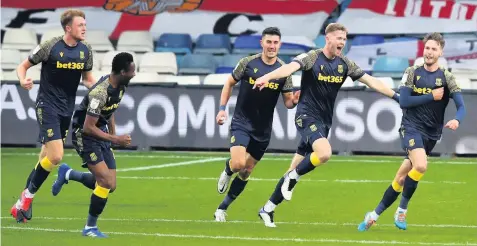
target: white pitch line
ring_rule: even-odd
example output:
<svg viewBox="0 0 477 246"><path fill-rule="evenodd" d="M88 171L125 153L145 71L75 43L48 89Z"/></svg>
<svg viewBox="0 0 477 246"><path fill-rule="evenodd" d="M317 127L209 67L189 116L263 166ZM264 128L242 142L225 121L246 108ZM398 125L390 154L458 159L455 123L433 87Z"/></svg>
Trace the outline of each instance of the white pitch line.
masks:
<svg viewBox="0 0 477 246"><path fill-rule="evenodd" d="M147 180L202 180L206 181L213 180L215 181L219 178L215 177L192 177L176 176L178 177L172 176L117 176L118 179L124 179ZM390 180L363 180L341 179L328 180L310 179L300 179L300 182L326 182L349 183L390 183ZM418 183L426 183L433 184L437 183L448 184L467 184L467 182L451 181L440 181L436 182L432 181L425 181L425 180ZM278 182L279 179L263 178L251 178L248 180L255 181Z"/></svg>
<svg viewBox="0 0 477 246"><path fill-rule="evenodd" d="M143 219L137 218L100 218L101 221L131 222L155 222L178 223L195 223L216 224L220 224L213 220L202 220L180 219L152 218ZM307 222L285 221L279 221L275 224L286 225L298 225L321 226L334 226L345 227L347 226L356 227L358 223L357 222L353 223L349 222L342 223L332 222ZM467 225L445 224L409 224L410 227L437 228L470 228L472 229L477 228L477 225ZM73 217L34 217L35 220L51 220L68 221L85 220L85 218ZM264 224L260 221L236 220L230 220L226 223L237 224ZM376 227L382 226L383 227L395 227L395 224L377 224ZM6 217L1 217L2 220L12 219L12 217L4 216Z"/></svg>
<svg viewBox="0 0 477 246"><path fill-rule="evenodd" d="M174 163L170 163L158 165L142 166L138 167L128 168L117 169L117 172L141 171L144 170L157 169L170 167L181 166L198 164L203 163L218 161L226 160L226 158L208 158L206 159L196 160L181 162Z"/></svg>
<svg viewBox="0 0 477 246"><path fill-rule="evenodd" d="M188 154L180 155L157 155L125 154L118 153L114 155L119 158L126 158L149 159L198 159L209 158L215 155L192 155ZM336 162L364 163L394 163L398 164L403 160L400 158L379 160L375 159L362 159L359 157L355 158L351 157L347 157L346 159L341 159L341 157L337 159L332 159L327 162L331 163ZM477 161L454 161L432 160L432 159L428 162L431 164L449 164L472 165L477 165ZM5 153L1 153L2 156L38 156L38 153L32 153L10 152ZM292 155L289 157L265 157L261 159L267 161L271 160L278 161L291 161ZM64 156L69 157L77 157L77 154L66 153ZM223 156L221 158L227 158L229 157ZM217 156L215 157L219 158L222 156Z"/></svg>
<svg viewBox="0 0 477 246"><path fill-rule="evenodd" d="M469 245L476 246L477 244L466 242L438 243L440 242L420 242L398 241L387 241L383 240L379 241L375 240L350 240L323 238L291 238L269 237L249 237L227 236L222 236L190 234L177 234L155 233L126 232L104 232L105 234L116 235L143 236L161 237L178 238L184 238L191 239L189 238L203 239L226 240L256 241L277 241L281 242L285 241L294 242L326 243L338 243L361 244L390 244L413 245L450 245L454 246ZM28 227L6 226L2 226L1 229L22 230L40 231L51 232L57 232L80 233L80 230L71 230L48 228Z"/></svg>

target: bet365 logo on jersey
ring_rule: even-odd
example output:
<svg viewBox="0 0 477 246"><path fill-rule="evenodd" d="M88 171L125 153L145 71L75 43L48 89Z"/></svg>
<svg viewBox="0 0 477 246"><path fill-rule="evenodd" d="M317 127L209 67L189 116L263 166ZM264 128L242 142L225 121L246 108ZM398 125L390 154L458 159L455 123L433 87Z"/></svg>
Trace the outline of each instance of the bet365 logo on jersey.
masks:
<svg viewBox="0 0 477 246"><path fill-rule="evenodd" d="M57 62L57 68L64 69L76 69L80 70L84 69L84 63L78 63L74 62L62 63L58 61Z"/></svg>
<svg viewBox="0 0 477 246"><path fill-rule="evenodd" d="M279 84L278 83L270 82L268 83L267 83L266 87L271 89L273 90L277 90L279 86ZM251 77L249 77L249 82L252 86L253 85L255 84L255 80Z"/></svg>
<svg viewBox="0 0 477 246"><path fill-rule="evenodd" d="M343 81L343 76L326 75L322 75L320 72L318 75L318 80L321 81L331 83L342 83Z"/></svg>

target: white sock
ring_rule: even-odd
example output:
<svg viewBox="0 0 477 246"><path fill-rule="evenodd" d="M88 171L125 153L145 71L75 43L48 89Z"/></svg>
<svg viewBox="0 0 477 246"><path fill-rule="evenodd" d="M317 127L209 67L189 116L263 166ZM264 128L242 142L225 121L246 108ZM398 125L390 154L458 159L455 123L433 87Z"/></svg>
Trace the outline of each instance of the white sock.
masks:
<svg viewBox="0 0 477 246"><path fill-rule="evenodd" d="M407 213L407 209L403 209L399 207L398 206L397 212L400 212Z"/></svg>
<svg viewBox="0 0 477 246"><path fill-rule="evenodd" d="M68 180L69 180L69 176L72 170L73 169L69 169L66 173L65 175L65 179Z"/></svg>
<svg viewBox="0 0 477 246"><path fill-rule="evenodd" d="M278 206L276 205L272 202L269 200L268 200L264 207L264 211L266 212L270 212L274 211L274 209Z"/></svg>
<svg viewBox="0 0 477 246"><path fill-rule="evenodd" d="M293 179L297 179L301 176L297 174L296 169L293 170L288 174L289 178Z"/></svg>
<svg viewBox="0 0 477 246"><path fill-rule="evenodd" d="M376 221L378 220L379 216L374 210L370 213L371 218Z"/></svg>
<svg viewBox="0 0 477 246"><path fill-rule="evenodd" d="M25 191L25 197L28 198L33 198L35 194L31 193L27 188Z"/></svg>
<svg viewBox="0 0 477 246"><path fill-rule="evenodd" d="M97 226L92 227L85 225L84 229L98 228L97 227Z"/></svg>
<svg viewBox="0 0 477 246"><path fill-rule="evenodd" d="M21 209L22 203L20 199L18 199L15 205L15 206L17 210L20 209Z"/></svg>

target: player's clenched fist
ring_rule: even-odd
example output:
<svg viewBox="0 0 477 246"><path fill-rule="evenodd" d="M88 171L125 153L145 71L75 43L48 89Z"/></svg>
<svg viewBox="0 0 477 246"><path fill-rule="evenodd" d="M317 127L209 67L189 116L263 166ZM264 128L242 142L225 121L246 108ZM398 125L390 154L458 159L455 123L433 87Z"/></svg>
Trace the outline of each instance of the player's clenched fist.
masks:
<svg viewBox="0 0 477 246"><path fill-rule="evenodd" d="M20 82L21 86L25 89L29 90L32 89L33 85L33 80L31 78L27 78L21 81Z"/></svg>
<svg viewBox="0 0 477 246"><path fill-rule="evenodd" d="M459 121L455 119L451 120L445 125L445 128L448 128L455 131L459 126Z"/></svg>
<svg viewBox="0 0 477 246"><path fill-rule="evenodd" d="M440 88L439 88L432 90L432 94L435 101L441 100L443 96L444 92L444 88L442 87Z"/></svg>
<svg viewBox="0 0 477 246"><path fill-rule="evenodd" d="M220 110L217 115L216 117L216 121L218 125L223 125L227 119L227 115L225 110Z"/></svg>
<svg viewBox="0 0 477 246"><path fill-rule="evenodd" d="M116 136L116 144L120 144L119 145L124 147L130 145L131 143L131 136L127 134L124 135Z"/></svg>

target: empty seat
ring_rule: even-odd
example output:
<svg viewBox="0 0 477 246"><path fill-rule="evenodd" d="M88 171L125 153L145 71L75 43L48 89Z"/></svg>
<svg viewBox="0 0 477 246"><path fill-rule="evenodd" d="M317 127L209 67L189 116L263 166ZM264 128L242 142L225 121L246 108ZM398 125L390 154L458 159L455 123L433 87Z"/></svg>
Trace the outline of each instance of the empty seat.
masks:
<svg viewBox="0 0 477 246"><path fill-rule="evenodd" d="M228 55L225 55L221 60L221 61L216 69L215 73L221 73L219 74L226 73L231 73L238 63L244 56L240 55L232 54Z"/></svg>
<svg viewBox="0 0 477 246"><path fill-rule="evenodd" d="M238 54L253 54L260 53L262 52L262 48L260 44L260 42L261 36L253 35L246 35L242 36L238 36L235 41L234 46L233 53Z"/></svg>
<svg viewBox="0 0 477 246"><path fill-rule="evenodd" d="M362 45L375 44L384 43L384 37L380 35L358 35L351 42L353 46L356 45Z"/></svg>
<svg viewBox="0 0 477 246"><path fill-rule="evenodd" d="M227 80L230 75L228 74L210 74L206 76L204 80L204 85L210 85L223 86Z"/></svg>
<svg viewBox="0 0 477 246"><path fill-rule="evenodd" d="M21 55L20 51L19 51L15 49L2 49L1 52L1 66L2 70L13 70L22 62Z"/></svg>
<svg viewBox="0 0 477 246"><path fill-rule="evenodd" d="M156 43L156 46L155 51L158 52L173 52L177 54L183 54L181 55L187 54L192 52L192 39L190 35L188 34L181 34L163 33L159 38Z"/></svg>
<svg viewBox="0 0 477 246"><path fill-rule="evenodd" d="M324 35L320 35L315 38L314 42L317 48L322 48L324 47L326 43L326 39Z"/></svg>
<svg viewBox="0 0 477 246"><path fill-rule="evenodd" d="M38 45L38 41L36 35L36 34L33 30L25 28L14 28L6 30L2 47L5 49L17 49L21 51L29 51L34 48Z"/></svg>
<svg viewBox="0 0 477 246"><path fill-rule="evenodd" d="M168 74L177 75L178 68L177 66L176 57L174 53L170 52L150 52L144 54L141 59L139 66L139 72L153 72L163 74Z"/></svg>
<svg viewBox="0 0 477 246"><path fill-rule="evenodd" d="M56 28L54 28L46 30L42 35L41 38L40 43L44 43L46 41L51 39L55 37L62 36L65 34L65 31L60 27Z"/></svg>
<svg viewBox="0 0 477 246"><path fill-rule="evenodd" d="M115 50L111 42L108 37L108 34L102 30L88 30L86 33L86 42L90 44L92 47L94 51L103 53L104 52L111 51Z"/></svg>
<svg viewBox="0 0 477 246"><path fill-rule="evenodd" d="M153 51L154 48L152 34L148 31L123 31L118 39L117 50L126 51L131 51L139 53L143 53Z"/></svg>
<svg viewBox="0 0 477 246"><path fill-rule="evenodd" d="M469 90L474 88L471 87L473 87L471 81L468 77L458 76L455 77L457 83L461 89L465 89Z"/></svg>
<svg viewBox="0 0 477 246"><path fill-rule="evenodd" d="M315 46L314 42L307 37L303 36L282 36L281 41L282 41L279 53L281 55L296 56L302 53L303 53L307 52L310 48L308 47L313 47Z"/></svg>
<svg viewBox="0 0 477 246"><path fill-rule="evenodd" d="M105 53L103 58L101 62L101 68L100 70L104 72L110 72L112 68L112 63L114 56L121 52L126 52L128 51L110 51L106 53ZM136 71L138 71L138 66L139 62L135 53L133 52L129 52L128 53L132 54L136 67Z"/></svg>
<svg viewBox="0 0 477 246"><path fill-rule="evenodd" d="M409 66L409 62L407 58L381 56L377 58L375 63L373 66L373 76L378 77L384 77L401 78L404 72Z"/></svg>
<svg viewBox="0 0 477 246"><path fill-rule="evenodd" d="M140 72L136 73L136 76L131 79L131 83L157 83L161 82L162 78L160 75L154 72Z"/></svg>
<svg viewBox="0 0 477 246"><path fill-rule="evenodd" d="M199 74L197 75L204 74L210 74L215 72L217 66L214 58L213 55L209 54L186 54L181 62L181 66L178 73L183 74Z"/></svg>
<svg viewBox="0 0 477 246"><path fill-rule="evenodd" d="M231 43L229 35L225 34L201 34L196 41L196 45L194 51L194 53L219 54L220 55L230 53L231 47Z"/></svg>
<svg viewBox="0 0 477 246"><path fill-rule="evenodd" d="M200 77L198 75L180 76L167 75L163 75L162 77L161 75L161 82L172 83L176 83L179 85L200 85L201 83Z"/></svg>
<svg viewBox="0 0 477 246"><path fill-rule="evenodd" d="M293 87L299 87L297 88L301 87L301 75L292 75L292 79Z"/></svg>
<svg viewBox="0 0 477 246"><path fill-rule="evenodd" d="M26 78L30 78L34 81L38 82L40 80L41 76L41 72L40 70L32 69L28 69L26 74ZM3 76L4 76L4 80L9 81L18 81L18 79L17 74L15 70L11 71L9 71L4 73Z"/></svg>

